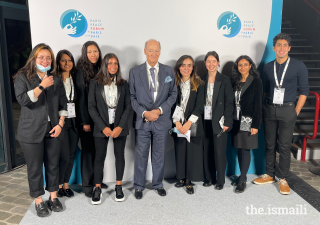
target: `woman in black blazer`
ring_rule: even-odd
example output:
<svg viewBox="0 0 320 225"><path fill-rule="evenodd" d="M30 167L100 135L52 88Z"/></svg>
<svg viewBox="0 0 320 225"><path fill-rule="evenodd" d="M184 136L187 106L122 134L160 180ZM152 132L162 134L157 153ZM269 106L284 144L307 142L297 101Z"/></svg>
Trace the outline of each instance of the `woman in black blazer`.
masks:
<svg viewBox="0 0 320 225"><path fill-rule="evenodd" d="M31 197L35 198L35 205L38 217L44 217L49 215L48 208L56 212L62 211L63 207L56 195L59 185L59 168L60 146L63 135L64 118L68 115L67 108L67 100L61 77L51 75L51 71L55 64L54 59L54 55L51 49L48 45L41 43L34 47L25 66L18 71L14 78L14 85L16 98L21 107L21 112L17 132L17 138L20 143L22 149L26 160L30 193ZM43 186L44 185L43 174L43 163L45 168L46 190L51 193L46 205L43 201L41 196L45 193Z"/></svg>
<svg viewBox="0 0 320 225"><path fill-rule="evenodd" d="M94 165L94 177L95 187L92 199L92 204L100 204L102 195L101 188L103 177L104 162L106 157L109 137L113 137L114 147L114 152L116 160L116 181L115 190L116 194L115 199L117 201L124 201L125 198L122 189L122 182L125 164L124 152L127 135L129 136L128 119L132 109L131 107L129 87L128 83L122 78L121 74L119 61L116 55L112 53L106 55L102 61L101 69L94 79L90 81L89 96L89 100L88 104L89 108L89 113L95 124L93 134L95 142L96 150Z"/></svg>
<svg viewBox="0 0 320 225"><path fill-rule="evenodd" d="M205 103L203 106L205 111L204 114L204 128L205 132L204 141L204 169L205 177L203 186L208 187L215 183L216 190L222 190L225 182L225 173L227 160L226 157L226 152L228 133L227 133L232 127L233 122L232 118L233 110L233 92L230 80L228 77L216 71L219 65L219 56L214 50L206 54L205 59L205 63L208 73L204 78L205 86ZM224 121L220 120L224 116ZM218 122L221 121L221 124Z"/></svg>
<svg viewBox="0 0 320 225"><path fill-rule="evenodd" d="M177 131L184 135L188 135L189 141L184 137L178 137L177 132L171 132L174 139L176 159L176 178L180 180L174 186L178 188L186 186L186 192L189 194L194 194L194 189L190 181L203 181L203 165L202 136L204 135L202 119L203 115L204 95L204 83L196 73L196 66L193 58L188 55L183 55L178 60L174 69L177 88L178 90L178 95L175 103L173 107L173 122ZM181 107L182 113L178 114L176 112L180 110ZM191 126L195 127L194 130ZM187 132L191 129L190 133Z"/></svg>
<svg viewBox="0 0 320 225"><path fill-rule="evenodd" d="M92 194L94 183L94 173L93 166L95 155L95 148L93 134L94 124L89 114L88 107L88 102L89 84L91 79L93 79L98 72L100 68L101 64L101 52L99 47L96 42L92 41L88 41L82 46L81 56L77 64L77 73L75 81L75 85L77 93L76 109L78 130L80 138L81 144L81 166L82 188L83 191L87 197L92 198Z"/></svg>
<svg viewBox="0 0 320 225"><path fill-rule="evenodd" d="M242 193L246 188L246 177L250 164L251 157L250 153L250 149L258 149L258 137L257 132L260 127L262 110L262 91L263 91L261 78L259 78L259 74L253 61L249 56L243 55L237 59L233 67L232 83L234 91L235 100L234 109L234 125L232 131L232 146L238 149L238 158L241 175L231 184L236 187L235 193ZM240 128L241 119L243 116L252 118L252 122L250 131L241 131Z"/></svg>
<svg viewBox="0 0 320 225"><path fill-rule="evenodd" d="M68 116L65 120L64 131L65 129L63 141L61 143L61 148L59 166L59 189L57 195L59 198L64 196L69 197L75 196L73 192L69 187L68 183L72 172L74 160L74 156L76 149L78 145L79 137L77 128L76 124L75 103L77 96L76 90L74 86L74 80L76 73L75 62L72 54L67 50L62 50L57 53L56 62L55 75L56 75L62 78L68 101L67 107L69 112Z"/></svg>

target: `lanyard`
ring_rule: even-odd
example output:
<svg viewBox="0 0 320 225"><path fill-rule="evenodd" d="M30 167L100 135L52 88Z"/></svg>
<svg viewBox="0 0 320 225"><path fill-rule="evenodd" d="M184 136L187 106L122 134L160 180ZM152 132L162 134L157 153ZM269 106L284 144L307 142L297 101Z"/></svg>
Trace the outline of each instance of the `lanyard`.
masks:
<svg viewBox="0 0 320 225"><path fill-rule="evenodd" d="M278 88L282 88L281 87L283 83L283 80L288 66L290 61L290 57L289 56L286 64L281 78L280 84L279 86L276 70L276 59L274 62L274 75L276 84Z"/></svg>
<svg viewBox="0 0 320 225"><path fill-rule="evenodd" d="M235 91L235 98L236 106L239 106L240 104L240 100L241 90L239 91Z"/></svg>
<svg viewBox="0 0 320 225"><path fill-rule="evenodd" d="M74 87L72 78L70 75L70 93L68 101L69 103L73 102L74 94L73 89ZM65 82L63 82L66 92L67 98L68 96L68 91L67 93Z"/></svg>

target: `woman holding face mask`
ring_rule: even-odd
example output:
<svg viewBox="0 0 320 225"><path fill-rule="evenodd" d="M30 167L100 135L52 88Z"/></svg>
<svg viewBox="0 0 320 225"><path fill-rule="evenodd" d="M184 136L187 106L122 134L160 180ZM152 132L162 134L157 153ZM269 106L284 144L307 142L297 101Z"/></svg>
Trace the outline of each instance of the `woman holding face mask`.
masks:
<svg viewBox="0 0 320 225"><path fill-rule="evenodd" d="M180 134L173 132L172 133L175 145L176 161L176 178L180 180L174 186L178 188L186 186L186 192L193 195L194 191L191 181L203 181L203 164L202 137L204 134L202 118L203 116L204 94L204 83L196 73L196 66L192 57L188 55L183 55L178 60L174 69L178 94L175 105L173 107L174 112L173 115L173 123L175 124L175 128ZM182 136L181 138L181 134L186 135L188 137Z"/></svg>
<svg viewBox="0 0 320 225"><path fill-rule="evenodd" d="M249 56L243 55L238 58L233 66L232 75L232 83L234 91L235 100L234 109L234 124L231 132L232 136L232 146L238 149L238 158L241 175L231 184L236 187L235 192L240 193L244 192L246 188L246 177L250 164L251 158L250 149L258 149L258 130L260 127L262 112L262 91L263 91L261 78L259 78L259 74L253 61Z"/></svg>
<svg viewBox="0 0 320 225"><path fill-rule="evenodd" d="M82 46L81 56L78 62L77 67L77 73L75 81L75 85L77 93L76 109L78 129L81 143L81 165L82 187L83 191L87 197L92 198L92 194L94 183L94 175L93 166L95 155L95 148L93 134L94 124L89 114L88 107L88 102L89 84L91 79L93 79L98 72L100 68L101 64L101 52L99 47L96 42L92 41L88 41Z"/></svg>
<svg viewBox="0 0 320 225"><path fill-rule="evenodd" d="M94 166L94 177L95 187L92 199L92 204L96 205L101 203L102 192L101 187L103 175L104 164L107 152L109 137L113 137L114 148L114 152L116 160L116 181L115 190L116 194L115 199L117 201L124 201L125 198L122 189L122 181L124 172L125 164L124 152L127 135L129 135L128 118L131 113L132 107L131 109L129 86L127 82L122 78L120 68L118 57L114 53L109 53L104 57L100 70L94 79L90 81L89 102L89 112L95 124L93 133L96 147L96 152Z"/></svg>
<svg viewBox="0 0 320 225"><path fill-rule="evenodd" d="M17 138L20 143L22 149L26 160L30 193L31 197L35 198L35 206L38 217L44 217L49 215L48 208L58 213L64 209L57 196L57 191L59 187L59 162L61 141L64 136L61 132L63 132L64 122L65 118L68 114L67 109L67 100L65 91L61 77L51 75L55 64L53 52L49 46L43 43L35 46L32 51L25 66L18 71L14 78L14 85L16 98L21 107L21 112L17 132ZM45 193L43 186L44 185L43 174L43 164L46 183L46 190L50 192L50 197L46 204L43 201L41 196Z"/></svg>
<svg viewBox="0 0 320 225"><path fill-rule="evenodd" d="M62 78L68 101L67 107L68 109L68 116L65 120L64 130L65 129L63 141L61 143L61 147L59 167L59 189L57 195L59 197L64 197L62 196L70 197L74 196L73 191L69 188L68 183L72 172L74 160L74 156L76 149L78 145L79 137L77 128L76 123L75 102L77 98L77 94L74 86L74 82L76 71L74 59L72 54L67 50L62 50L58 52L56 59L56 63L55 74Z"/></svg>
<svg viewBox="0 0 320 225"><path fill-rule="evenodd" d="M227 133L232 127L233 121L232 117L233 113L233 105L234 95L230 79L226 76L218 72L217 69L219 65L219 56L214 50L206 54L204 62L209 73L204 77L205 87L205 104L203 105L204 109L204 128L205 132L204 141L204 166L205 178L203 186L208 187L215 184L215 189L222 190L225 182L225 173L227 161L226 157L226 153L228 133Z"/></svg>

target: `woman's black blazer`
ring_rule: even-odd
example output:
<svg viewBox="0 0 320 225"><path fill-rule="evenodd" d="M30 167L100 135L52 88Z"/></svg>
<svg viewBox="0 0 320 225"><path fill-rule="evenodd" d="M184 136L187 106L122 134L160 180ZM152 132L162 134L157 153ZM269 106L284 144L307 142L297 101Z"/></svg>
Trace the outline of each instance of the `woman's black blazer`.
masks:
<svg viewBox="0 0 320 225"><path fill-rule="evenodd" d="M94 128L93 137L105 137L104 133L102 132L105 127L110 127L109 120L108 107L106 102L106 98L104 90L104 84L99 83L95 80L91 80L90 83L89 90L88 107L90 115L95 124ZM131 114L132 110L130 98L129 86L126 80L121 86L117 86L118 96L119 98L115 114L114 128L120 126L122 130L119 136L124 136L129 134L128 123L128 119Z"/></svg>
<svg viewBox="0 0 320 225"><path fill-rule="evenodd" d="M262 112L262 94L263 90L262 86L262 82L260 78L249 75L244 85L243 85L240 97L241 115L245 116L252 117L252 123L251 128L259 129L260 128ZM240 122L238 122L236 126L236 123L233 131L238 131L240 127Z"/></svg>
<svg viewBox="0 0 320 225"><path fill-rule="evenodd" d="M234 97L234 94L231 83L230 79L226 76L218 72L217 72L214 85L214 89L212 99L212 125L213 133L216 134L220 133L221 129L219 122L222 116L224 115L224 126L229 127L228 131L232 130L233 122ZM207 92L208 80L208 74L204 77L205 87L205 93ZM206 101L206 93L204 96L204 104ZM205 104L202 105L203 109Z"/></svg>
<svg viewBox="0 0 320 225"><path fill-rule="evenodd" d="M89 114L88 107L88 102L89 84L86 88L85 83L84 72L82 68L77 68L77 72L76 76L74 80L75 82L74 84L76 88L77 94L77 99L75 107L76 107L76 115L77 125L81 126L86 125L93 125L93 122ZM98 72L95 68L94 70L95 74Z"/></svg>
<svg viewBox="0 0 320 225"><path fill-rule="evenodd" d="M54 127L59 123L60 114L62 113L67 114L67 101L66 94L62 79L58 76L54 76L52 74L48 74L48 76L53 76L54 84L43 91L38 97L37 102L32 102L27 92L37 87L41 82L41 81L37 75L30 83L25 74L20 74L16 77L14 85L16 98L18 102L21 106L21 112L18 125L17 132L17 138L19 142L26 143L40 143L43 139L46 133L47 126L48 122L48 116L49 114L51 126ZM63 139L64 135L63 136L64 128L61 133L58 137L59 141Z"/></svg>
<svg viewBox="0 0 320 225"><path fill-rule="evenodd" d="M191 89L186 109L184 113L184 117L187 121L192 114L198 117L197 123L197 130L196 137L204 135L203 119L204 105L204 84L200 84L197 90L197 91ZM176 102L173 106L172 109L172 116L177 104L180 105L181 99L181 90L179 85L177 88L178 92ZM173 131L172 136L176 136L176 132L175 134ZM175 127L175 125L172 126Z"/></svg>

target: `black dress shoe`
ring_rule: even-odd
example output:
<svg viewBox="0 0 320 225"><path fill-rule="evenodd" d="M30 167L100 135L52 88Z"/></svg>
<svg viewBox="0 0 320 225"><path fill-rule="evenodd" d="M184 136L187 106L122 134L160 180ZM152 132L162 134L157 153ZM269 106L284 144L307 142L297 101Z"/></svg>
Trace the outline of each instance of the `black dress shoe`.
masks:
<svg viewBox="0 0 320 225"><path fill-rule="evenodd" d="M61 197L66 196L65 192L64 192L63 188L59 188L57 192L57 197Z"/></svg>
<svg viewBox="0 0 320 225"><path fill-rule="evenodd" d="M62 211L63 209L63 207L61 203L58 198L53 198L55 199L51 200L50 196L48 202L47 200L48 207L51 211L58 212Z"/></svg>
<svg viewBox="0 0 320 225"><path fill-rule="evenodd" d="M179 180L174 186L178 188L185 186L185 181L183 180Z"/></svg>
<svg viewBox="0 0 320 225"><path fill-rule="evenodd" d="M64 190L66 198L67 197L73 197L74 196L74 192L69 188Z"/></svg>
<svg viewBox="0 0 320 225"><path fill-rule="evenodd" d="M217 184L215 186L216 191L217 190L222 190L223 189L223 185Z"/></svg>
<svg viewBox="0 0 320 225"><path fill-rule="evenodd" d="M136 199L140 199L144 196L143 195L142 189L135 189L135 197Z"/></svg>
<svg viewBox="0 0 320 225"><path fill-rule="evenodd" d="M233 186L237 186L238 183L240 179L240 176L230 184ZM245 181L247 182L247 178Z"/></svg>
<svg viewBox="0 0 320 225"><path fill-rule="evenodd" d="M93 192L86 192L85 195L86 197L91 198L93 197Z"/></svg>
<svg viewBox="0 0 320 225"><path fill-rule="evenodd" d="M245 191L246 187L246 182L244 181L239 181L239 182L235 190L236 193L241 193Z"/></svg>
<svg viewBox="0 0 320 225"><path fill-rule="evenodd" d="M47 206L44 202L41 202L37 205L36 203L35 206L37 213L37 215L40 217L45 217L49 215L48 207Z"/></svg>
<svg viewBox="0 0 320 225"><path fill-rule="evenodd" d="M108 185L104 183L101 183L101 188L103 189L107 189L108 187Z"/></svg>
<svg viewBox="0 0 320 225"><path fill-rule="evenodd" d="M159 195L162 196L166 196L166 192L164 188L162 187L160 187L156 189Z"/></svg>
<svg viewBox="0 0 320 225"><path fill-rule="evenodd" d="M194 189L192 185L187 185L186 188L186 192L189 194L194 194Z"/></svg>
<svg viewBox="0 0 320 225"><path fill-rule="evenodd" d="M203 185L204 187L208 187L212 185L212 184L211 180L210 182L204 182Z"/></svg>

